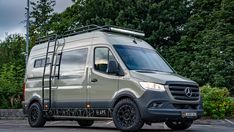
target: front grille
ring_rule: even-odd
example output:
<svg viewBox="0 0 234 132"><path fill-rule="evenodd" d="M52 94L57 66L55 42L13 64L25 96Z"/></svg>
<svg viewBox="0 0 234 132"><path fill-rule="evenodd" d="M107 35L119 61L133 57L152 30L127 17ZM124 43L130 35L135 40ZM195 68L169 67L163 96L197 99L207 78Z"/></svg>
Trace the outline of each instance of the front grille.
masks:
<svg viewBox="0 0 234 132"><path fill-rule="evenodd" d="M170 84L169 87L171 93L174 98L174 99L179 100L183 100L194 101L199 100L199 88L196 86L192 85L188 85L174 84ZM192 92L189 95L188 97L188 93L186 96L186 89L188 89Z"/></svg>

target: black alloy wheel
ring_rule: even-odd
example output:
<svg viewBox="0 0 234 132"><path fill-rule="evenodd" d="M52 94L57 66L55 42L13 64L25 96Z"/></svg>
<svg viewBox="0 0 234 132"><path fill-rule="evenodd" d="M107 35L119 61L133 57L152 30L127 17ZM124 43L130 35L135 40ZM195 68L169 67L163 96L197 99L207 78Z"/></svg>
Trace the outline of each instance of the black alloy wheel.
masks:
<svg viewBox="0 0 234 132"><path fill-rule="evenodd" d="M140 129L141 129L144 124L144 123L141 118L140 113L137 106L132 100L128 99L124 99L120 101L119 101L114 108L113 115L113 120L116 127L122 131L136 131Z"/></svg>
<svg viewBox="0 0 234 132"><path fill-rule="evenodd" d="M31 127L43 127L45 125L46 121L46 120L43 115L43 111L39 103L34 103L30 106L29 111L28 121Z"/></svg>

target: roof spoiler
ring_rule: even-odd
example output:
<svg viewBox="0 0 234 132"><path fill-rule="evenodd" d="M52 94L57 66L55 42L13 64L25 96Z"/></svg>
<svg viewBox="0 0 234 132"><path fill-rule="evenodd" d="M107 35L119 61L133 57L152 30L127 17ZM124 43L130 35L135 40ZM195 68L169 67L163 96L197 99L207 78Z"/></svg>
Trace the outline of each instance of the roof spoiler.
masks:
<svg viewBox="0 0 234 132"><path fill-rule="evenodd" d="M59 35L55 33L48 34L48 35L37 39L36 42L36 44L38 44L46 42L50 40L63 38L66 37L72 36L89 32L94 31L98 31L96 30L107 32L113 32L122 34L129 35L136 37L144 37L145 35L142 31L130 29L114 26L107 25L103 26L100 26L92 24L92 25L85 26L81 27L71 30L66 31L60 35Z"/></svg>

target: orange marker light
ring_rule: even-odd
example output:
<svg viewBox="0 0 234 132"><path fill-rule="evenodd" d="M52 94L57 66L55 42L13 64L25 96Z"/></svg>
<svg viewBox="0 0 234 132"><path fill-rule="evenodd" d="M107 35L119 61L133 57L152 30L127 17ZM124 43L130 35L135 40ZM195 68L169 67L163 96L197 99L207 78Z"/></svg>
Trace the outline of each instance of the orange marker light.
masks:
<svg viewBox="0 0 234 132"><path fill-rule="evenodd" d="M85 106L88 108L90 108L90 105L88 104Z"/></svg>

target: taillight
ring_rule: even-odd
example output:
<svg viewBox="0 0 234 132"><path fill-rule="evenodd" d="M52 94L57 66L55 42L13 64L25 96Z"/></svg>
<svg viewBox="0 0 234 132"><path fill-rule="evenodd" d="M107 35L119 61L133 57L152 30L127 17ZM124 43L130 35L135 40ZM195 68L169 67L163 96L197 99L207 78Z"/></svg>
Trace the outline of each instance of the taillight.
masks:
<svg viewBox="0 0 234 132"><path fill-rule="evenodd" d="M22 88L23 90L23 102L25 99L25 91L26 85L24 81Z"/></svg>

